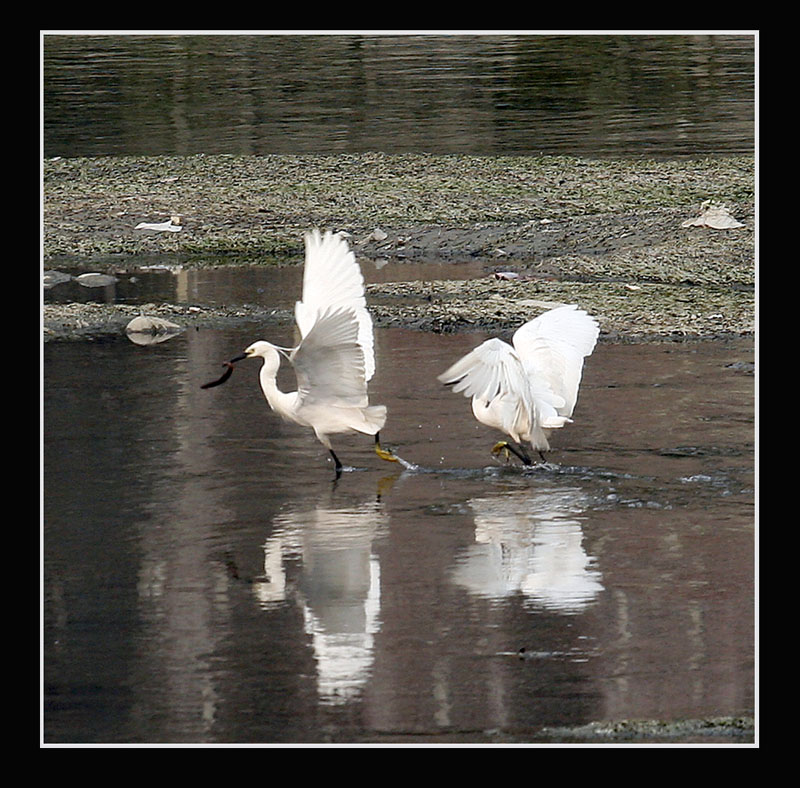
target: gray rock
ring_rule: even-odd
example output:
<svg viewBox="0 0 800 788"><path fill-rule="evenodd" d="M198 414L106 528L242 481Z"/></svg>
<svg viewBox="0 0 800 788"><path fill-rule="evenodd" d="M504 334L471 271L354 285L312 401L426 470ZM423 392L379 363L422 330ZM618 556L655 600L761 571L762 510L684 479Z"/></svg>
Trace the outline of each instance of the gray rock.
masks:
<svg viewBox="0 0 800 788"><path fill-rule="evenodd" d="M44 289L49 289L58 285L71 281L74 278L70 275L56 270L48 270L43 272L43 285Z"/></svg>
<svg viewBox="0 0 800 788"><path fill-rule="evenodd" d="M155 344L168 340L183 330L181 326L163 318L141 315L132 319L125 328L128 338L136 344L145 345Z"/></svg>
<svg viewBox="0 0 800 788"><path fill-rule="evenodd" d="M119 280L111 275L91 272L93 273L85 273L80 275L75 278L77 282L83 286L88 287L104 287L115 283Z"/></svg>

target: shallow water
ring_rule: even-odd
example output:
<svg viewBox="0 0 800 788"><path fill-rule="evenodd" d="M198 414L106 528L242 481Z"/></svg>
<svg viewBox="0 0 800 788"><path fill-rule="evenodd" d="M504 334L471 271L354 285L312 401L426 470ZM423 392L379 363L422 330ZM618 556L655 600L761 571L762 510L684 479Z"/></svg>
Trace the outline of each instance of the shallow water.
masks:
<svg viewBox="0 0 800 788"><path fill-rule="evenodd" d="M256 338L251 330L193 330L156 346L140 347L124 339L93 343L51 343L44 347L44 742L148 742L247 743L525 741L544 727L627 718L673 719L745 713L754 708L754 462L753 377L729 364L753 359L751 342L645 345L599 345L587 364L574 424L554 436L549 466L529 472L495 463L488 451L497 436L473 420L467 400L441 387L435 376L483 335L436 336L400 329L378 330L373 402L388 404L390 417L381 437L420 470L412 473L375 457L368 438L340 437L334 445L349 469L335 484L330 460L311 433L278 421L258 391L256 362L242 362L226 385L207 391L199 386L220 374L220 364ZM280 344L291 340L288 327L269 337Z"/></svg>
<svg viewBox="0 0 800 788"><path fill-rule="evenodd" d="M289 264L274 265L202 267L193 268L174 263L127 267L124 262L117 262L116 281L104 287L86 287L74 278L44 290L44 303L82 303L86 302L136 304L140 305L157 302L222 305L229 304L255 304L281 310L292 309L302 285L303 270L301 257ZM366 284L394 282L478 278L504 266L472 261L451 263L445 262L407 262L379 260L359 262ZM90 263L71 258L52 268L73 278L92 268Z"/></svg>

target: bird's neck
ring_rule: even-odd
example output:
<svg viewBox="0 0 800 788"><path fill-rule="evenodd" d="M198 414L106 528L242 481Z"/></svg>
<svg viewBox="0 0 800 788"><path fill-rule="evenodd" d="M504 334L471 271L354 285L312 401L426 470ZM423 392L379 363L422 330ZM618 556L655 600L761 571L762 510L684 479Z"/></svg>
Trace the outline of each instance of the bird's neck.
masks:
<svg viewBox="0 0 800 788"><path fill-rule="evenodd" d="M285 418L291 418L292 407L296 397L296 392L286 393L281 391L277 386L276 378L277 372L277 368L265 363L260 370L259 377L261 388L270 407L280 415Z"/></svg>

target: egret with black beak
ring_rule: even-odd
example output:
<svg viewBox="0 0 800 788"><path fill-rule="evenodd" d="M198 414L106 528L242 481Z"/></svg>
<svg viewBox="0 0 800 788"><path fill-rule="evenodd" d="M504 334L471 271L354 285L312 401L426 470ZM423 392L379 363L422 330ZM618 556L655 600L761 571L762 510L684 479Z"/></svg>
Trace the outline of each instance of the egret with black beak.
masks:
<svg viewBox="0 0 800 788"><path fill-rule="evenodd" d="M340 235L327 232L322 237L317 229L305 234L305 266L301 301L295 303L295 318L300 336L299 344L293 348L283 348L262 340L254 342L240 355L225 363L226 371L220 379L204 386L208 388L222 383L229 378L235 363L246 358L260 358L263 362L259 375L261 388L271 409L285 420L313 429L316 436L333 458L338 479L344 467L332 447L330 436L351 431L374 436L375 451L384 461L399 461L393 453L381 448L379 434L386 421L388 409L383 405L369 405L368 384L375 371L373 324L366 305L363 277L353 253ZM297 376L297 391L284 392L278 388L276 379L282 356L289 360Z"/></svg>

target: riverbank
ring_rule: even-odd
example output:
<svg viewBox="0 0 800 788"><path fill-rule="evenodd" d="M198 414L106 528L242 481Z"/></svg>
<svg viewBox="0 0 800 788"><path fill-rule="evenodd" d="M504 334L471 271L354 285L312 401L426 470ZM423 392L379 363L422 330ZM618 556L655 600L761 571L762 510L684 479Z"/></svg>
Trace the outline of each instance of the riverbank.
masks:
<svg viewBox="0 0 800 788"><path fill-rule="evenodd" d="M754 160L748 157L661 162L588 160L562 157L489 157L365 154L332 156L251 156L133 157L51 160L43 163L43 257L46 270L67 266L112 273L156 260L186 267L302 263L302 233L313 225L346 233L359 259L386 261L481 261L486 275L472 280L413 281L369 286L368 299L378 325L405 325L424 330L508 329L550 303L577 303L600 317L604 339L641 341L752 335L755 327L755 239ZM123 327L130 310L113 304L44 305L45 339L94 337ZM248 305L155 304L155 313L184 325L215 325L234 320L273 321L289 317ZM740 227L725 229L684 225L699 214L706 201L725 205ZM137 229L137 225L170 222L180 231Z"/></svg>

